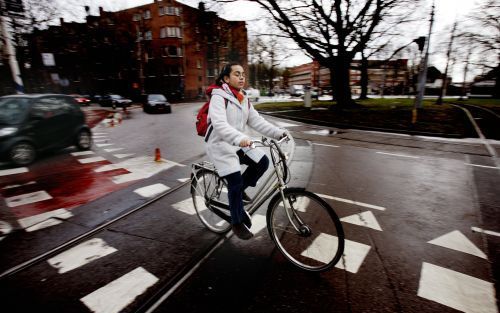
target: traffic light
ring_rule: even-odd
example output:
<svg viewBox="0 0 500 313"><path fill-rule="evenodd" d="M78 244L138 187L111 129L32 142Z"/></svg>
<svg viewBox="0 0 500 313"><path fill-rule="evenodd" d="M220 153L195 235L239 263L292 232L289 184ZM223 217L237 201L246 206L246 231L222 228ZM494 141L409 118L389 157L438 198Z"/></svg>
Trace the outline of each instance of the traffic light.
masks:
<svg viewBox="0 0 500 313"><path fill-rule="evenodd" d="M417 43L419 50L420 51L422 52L425 45L426 39L426 37L422 36L420 37L419 37L415 39L414 40L415 43Z"/></svg>

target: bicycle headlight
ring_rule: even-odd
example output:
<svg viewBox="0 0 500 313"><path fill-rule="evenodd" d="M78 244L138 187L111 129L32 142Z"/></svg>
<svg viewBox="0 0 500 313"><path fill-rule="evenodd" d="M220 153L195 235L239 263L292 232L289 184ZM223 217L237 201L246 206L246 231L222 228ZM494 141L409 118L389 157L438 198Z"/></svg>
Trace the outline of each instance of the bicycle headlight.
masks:
<svg viewBox="0 0 500 313"><path fill-rule="evenodd" d="M12 134L16 132L17 132L18 128L14 127L7 127L5 128L1 128L0 131L0 137L5 136L11 135Z"/></svg>

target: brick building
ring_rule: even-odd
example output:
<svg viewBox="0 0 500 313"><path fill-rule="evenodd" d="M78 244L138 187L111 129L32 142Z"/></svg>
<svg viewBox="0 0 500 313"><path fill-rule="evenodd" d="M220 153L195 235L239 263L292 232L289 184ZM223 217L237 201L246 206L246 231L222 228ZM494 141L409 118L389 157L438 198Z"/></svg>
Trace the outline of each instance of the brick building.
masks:
<svg viewBox="0 0 500 313"><path fill-rule="evenodd" d="M28 37L29 47L28 60L22 60L23 64L30 63L30 67L22 70L27 92L55 92L93 94L118 93L131 97L143 93L162 93L171 99L194 98L203 94L203 90L213 82L223 64L230 61L235 61L247 65L247 32L245 22L225 20L217 16L215 12L206 11L202 2L197 9L172 0L156 0L152 3L116 12L107 12L100 8L98 17L87 14L85 23L68 23L61 19L61 26L52 26L44 30L36 30Z"/></svg>
<svg viewBox="0 0 500 313"><path fill-rule="evenodd" d="M383 87L386 92L401 94L405 92L409 85L409 71L406 58L387 62L372 60L368 60L368 82L369 92L378 93ZM288 85L301 85L314 87L318 87L324 90L331 90L330 77L330 70L319 65L318 61L316 61L290 68L290 75L288 79ZM354 60L351 64L350 76L351 88L353 94L360 94L360 88L361 72L357 69L360 64L360 60Z"/></svg>

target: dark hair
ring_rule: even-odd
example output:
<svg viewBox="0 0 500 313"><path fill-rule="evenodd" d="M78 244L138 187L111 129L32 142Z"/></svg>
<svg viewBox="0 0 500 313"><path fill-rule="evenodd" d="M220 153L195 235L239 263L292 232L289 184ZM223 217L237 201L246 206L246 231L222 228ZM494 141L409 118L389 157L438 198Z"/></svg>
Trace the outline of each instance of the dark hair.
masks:
<svg viewBox="0 0 500 313"><path fill-rule="evenodd" d="M221 86L224 82L224 76L230 76L231 70L232 70L232 66L240 65L239 63L235 62L229 62L223 66L215 82L216 85Z"/></svg>

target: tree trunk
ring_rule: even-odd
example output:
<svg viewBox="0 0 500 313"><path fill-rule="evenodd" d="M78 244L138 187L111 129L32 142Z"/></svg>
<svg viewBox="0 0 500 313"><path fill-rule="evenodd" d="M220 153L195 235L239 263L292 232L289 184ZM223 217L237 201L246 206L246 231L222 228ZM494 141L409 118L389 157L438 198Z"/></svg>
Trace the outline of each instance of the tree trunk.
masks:
<svg viewBox="0 0 500 313"><path fill-rule="evenodd" d="M368 99L368 81L369 83L368 76L368 61L363 52L361 55L362 56L361 61L361 69L360 67L361 73L360 81L361 89L361 94L359 98L360 100L363 99Z"/></svg>
<svg viewBox="0 0 500 313"><path fill-rule="evenodd" d="M350 73L349 69L351 60L344 56L337 56L334 61L330 68L330 72L331 82L333 89L333 98L337 103L336 107L340 109L344 109L352 107L355 103L352 99L351 91L350 86Z"/></svg>

